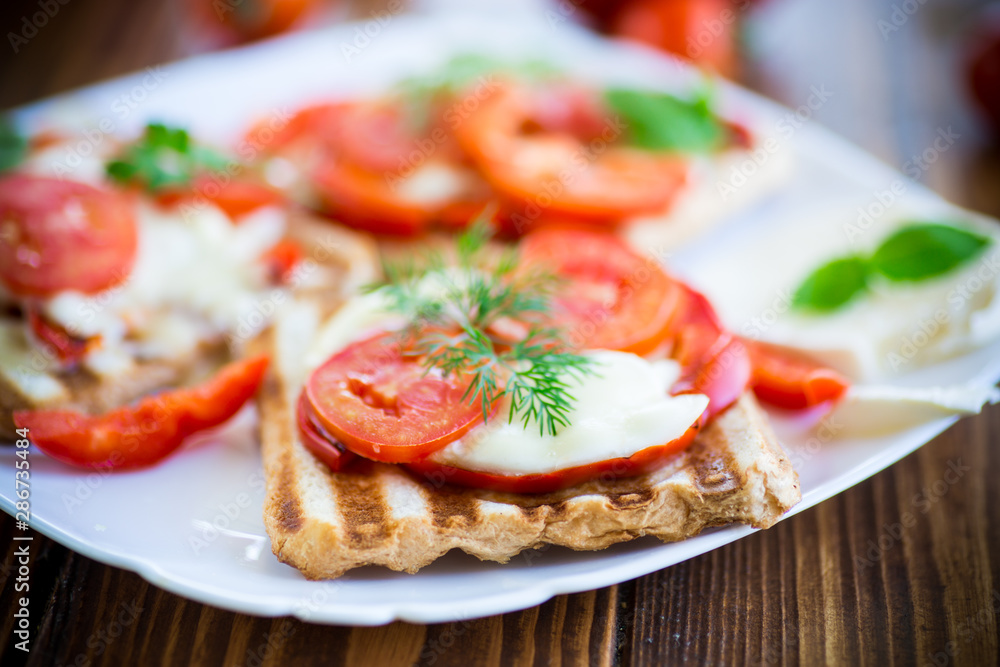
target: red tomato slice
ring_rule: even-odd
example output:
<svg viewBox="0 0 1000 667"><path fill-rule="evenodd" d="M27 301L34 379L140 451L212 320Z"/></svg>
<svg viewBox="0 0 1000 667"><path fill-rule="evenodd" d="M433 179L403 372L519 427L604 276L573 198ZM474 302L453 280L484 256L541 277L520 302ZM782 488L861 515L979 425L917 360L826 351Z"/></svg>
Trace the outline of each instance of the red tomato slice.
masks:
<svg viewBox="0 0 1000 667"><path fill-rule="evenodd" d="M292 239L283 239L263 254L260 258L268 268L273 283L280 284L286 284L292 281L294 269L303 258L303 251L301 246Z"/></svg>
<svg viewBox="0 0 1000 667"><path fill-rule="evenodd" d="M17 427L29 429L32 442L48 455L67 464L89 468L127 469L148 466L161 460L177 449L190 434L219 425L232 417L257 390L268 364L268 358L263 356L231 363L223 368L213 377L197 387L172 390L144 398L135 405L123 407L102 415L89 415L67 410L41 410L15 411L13 416Z"/></svg>
<svg viewBox="0 0 1000 667"><path fill-rule="evenodd" d="M285 198L283 194L263 184L247 179L235 179L224 183L208 174L195 178L190 187L182 189L168 189L156 194L156 200L161 206L172 207L197 201L200 197L219 208L234 221L255 210L267 206L280 206L285 204Z"/></svg>
<svg viewBox="0 0 1000 667"><path fill-rule="evenodd" d="M370 459L387 462L409 462L428 455L460 437L484 419L480 401L464 398L469 378L453 377L444 378L434 371L428 372L417 358L404 355L396 334L386 333L351 345L329 359L312 374L306 385L306 393L319 423L338 441L355 453Z"/></svg>
<svg viewBox="0 0 1000 667"><path fill-rule="evenodd" d="M570 229L542 229L528 235L521 243L521 261L525 271L539 270L553 273L563 280L557 300L557 326L566 331L565 340L572 348L620 350L642 355L652 352L667 338L675 315L683 304L682 286L667 275L657 261L640 256L619 238L610 234Z"/></svg>
<svg viewBox="0 0 1000 667"><path fill-rule="evenodd" d="M315 416L315 412L309 402L305 392L301 393L297 406L297 422L300 436L304 445L308 449L334 472L338 472L346 468L358 458L356 454L348 450L327 432L318 422Z"/></svg>
<svg viewBox="0 0 1000 667"><path fill-rule="evenodd" d="M421 233L437 225L455 229L464 228L474 216L487 205L488 193L470 172L470 186L456 196L427 201L418 201L404 197L399 191L401 179L388 172L370 171L351 162L340 159L330 159L322 162L313 174L312 182L326 209L332 216L351 226L378 233L398 235L412 235Z"/></svg>
<svg viewBox="0 0 1000 667"><path fill-rule="evenodd" d="M850 382L840 374L796 351L760 342L746 340L745 344L749 350L753 368L753 386L755 393L760 400L781 407L796 410L810 408L823 403L840 399L850 386Z"/></svg>
<svg viewBox="0 0 1000 667"><path fill-rule="evenodd" d="M509 201L509 224L516 233L523 233L548 219L577 220L592 224L614 225L630 217L665 210L686 182L687 163L675 157L655 154L622 146L617 143L621 130L602 122L603 131L595 136L594 122L580 120L594 115L590 105L576 114L565 111L560 115L551 113L551 95L542 95L524 88L508 86L499 89L454 131L461 146L482 171L485 179ZM570 104L591 105L586 96L567 97ZM557 122L566 122L565 127L555 127Z"/></svg>
<svg viewBox="0 0 1000 667"><path fill-rule="evenodd" d="M681 451L688 447L698 432L701 424L696 424L687 430L683 436L671 442L644 449L627 458L615 458L547 473L522 475L506 475L462 469L436 463L428 458L408 463L406 467L436 485L445 482L464 486L516 493L546 493L569 487L591 479L614 479L639 475L661 466L668 457Z"/></svg>
<svg viewBox="0 0 1000 667"><path fill-rule="evenodd" d="M0 179L0 278L10 290L20 295L46 297L65 290L76 290L87 293L98 292L123 281L130 273L137 250L138 231L130 200L124 193L98 189L87 184L15 173Z"/></svg>
<svg viewBox="0 0 1000 667"><path fill-rule="evenodd" d="M27 313L29 326L36 337L53 351L60 362L65 366L72 367L81 361L87 353L92 344L97 343L97 338L85 339L74 336L59 324L52 322L41 314L36 307L29 307Z"/></svg>
<svg viewBox="0 0 1000 667"><path fill-rule="evenodd" d="M673 349L671 355L682 367L682 380L674 387L675 393L699 393L709 396L710 402L703 419L708 420L735 402L746 390L750 383L752 373L749 352L743 342L725 329L707 297L683 284L684 302L674 330Z"/></svg>

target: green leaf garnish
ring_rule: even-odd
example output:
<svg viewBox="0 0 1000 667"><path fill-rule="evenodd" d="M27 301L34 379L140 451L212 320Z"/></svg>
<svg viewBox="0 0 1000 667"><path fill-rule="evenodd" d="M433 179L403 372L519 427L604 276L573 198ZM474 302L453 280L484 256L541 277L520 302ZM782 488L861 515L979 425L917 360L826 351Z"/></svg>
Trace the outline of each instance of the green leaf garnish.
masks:
<svg viewBox="0 0 1000 667"><path fill-rule="evenodd" d="M463 398L481 403L485 421L494 403L505 394L510 396L509 423L519 416L525 428L535 421L541 434L554 434L569 424L568 416L575 399L570 392L571 383L593 372L590 359L564 350L558 332L546 325L551 296L559 281L553 276L542 273L516 273L517 251L509 249L490 262L483 253L491 236L486 221L482 217L457 239L456 264L449 266L439 254L430 253L419 263L384 265L386 282L368 287L368 291L379 291L388 298L391 309L405 315L411 324L402 334L416 353L422 356L426 369L436 368L445 376L461 374L472 378ZM526 335L516 343L498 339L491 326L503 319L522 321L527 327ZM422 280L429 275L442 283L443 289L427 290Z"/></svg>
<svg viewBox="0 0 1000 667"><path fill-rule="evenodd" d="M937 223L923 224L916 223L903 227L884 240L871 259L873 268L889 279L895 281L918 281L944 274L973 258L991 243L990 238L950 225Z"/></svg>
<svg viewBox="0 0 1000 667"><path fill-rule="evenodd" d="M850 301L866 289L868 277L868 265L863 257L853 256L832 261L816 270L803 282L795 293L792 302L794 307L822 312L828 312L839 308Z"/></svg>
<svg viewBox="0 0 1000 667"><path fill-rule="evenodd" d="M630 142L637 147L650 150L692 153L710 152L719 148L725 140L725 128L712 111L710 98L707 92L700 93L689 101L664 93L659 92L612 88L605 92L605 98L610 108L621 116L627 127L627 132Z"/></svg>
<svg viewBox="0 0 1000 667"><path fill-rule="evenodd" d="M0 173L9 170L21 163L26 156L28 145L27 138L19 133L13 124L5 117L0 117Z"/></svg>
<svg viewBox="0 0 1000 667"><path fill-rule="evenodd" d="M110 178L119 182L137 184L152 192L172 187L181 187L189 185L195 176L204 172L223 171L233 160L211 149L195 144L185 129L172 127L152 122L146 128L141 138L126 147L120 155L106 165L106 172Z"/></svg>
<svg viewBox="0 0 1000 667"><path fill-rule="evenodd" d="M797 308L822 312L830 312L838 309L868 289L872 276L879 275L893 282L916 282L940 276L968 262L993 242L991 238L951 225L939 223L910 223L896 231L882 242L871 257L856 255L836 259L820 267L807 277L793 295L792 305Z"/></svg>

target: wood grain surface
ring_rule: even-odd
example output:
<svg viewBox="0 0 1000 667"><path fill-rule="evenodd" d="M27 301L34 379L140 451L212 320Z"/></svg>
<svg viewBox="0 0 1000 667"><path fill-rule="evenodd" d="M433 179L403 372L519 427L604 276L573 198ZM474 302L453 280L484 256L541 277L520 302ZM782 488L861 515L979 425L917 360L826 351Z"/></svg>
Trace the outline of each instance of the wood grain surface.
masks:
<svg viewBox="0 0 1000 667"><path fill-rule="evenodd" d="M847 664L996 665L1000 640L1000 406L959 423L914 454L860 485L771 529L657 573L597 591L559 597L531 610L465 622L422 626L400 623L378 628L322 627L284 618L264 619L223 611L164 592L132 573L97 563L36 534L32 546L31 583L32 653L13 651L12 629L15 604L14 520L0 514L0 540L6 551L0 572L1 630L0 664L65 665L478 665ZM960 140L920 171L920 178L950 199L996 215L1000 212L1000 158L985 143L964 102L956 59L973 2L925 2L893 32L878 23L892 20L894 1L773 0L749 30L750 61L744 76L750 84L794 107L804 103L814 86L826 86L833 94L813 117L901 169L931 146L936 132L950 127ZM6 42L0 46L0 107L6 107L180 56L176 4L152 0L70 0L15 54ZM6 0L2 33L21 30L22 18L37 11L38 1Z"/></svg>

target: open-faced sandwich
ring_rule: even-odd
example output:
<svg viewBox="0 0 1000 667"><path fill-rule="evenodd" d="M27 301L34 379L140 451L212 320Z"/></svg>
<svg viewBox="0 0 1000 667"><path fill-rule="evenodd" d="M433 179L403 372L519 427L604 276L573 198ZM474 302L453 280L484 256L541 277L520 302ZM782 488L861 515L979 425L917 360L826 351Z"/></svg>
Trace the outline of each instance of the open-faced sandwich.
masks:
<svg viewBox="0 0 1000 667"><path fill-rule="evenodd" d="M339 305L295 298L261 340L273 359L259 399L267 490L265 521L275 555L312 578L329 578L370 563L413 573L455 547L483 559L504 562L520 551L549 543L590 550L649 534L670 542L692 536L708 527L737 522L769 527L800 499L798 481L753 393L789 408L810 408L838 399L848 386L841 376L814 363L746 342L723 328L705 297L667 274L657 259L642 257L614 235L559 227L532 231L515 246L499 249L488 242L481 228L473 227L448 248L386 267L384 282Z"/></svg>
<svg viewBox="0 0 1000 667"><path fill-rule="evenodd" d="M764 140L748 114L720 107L709 88L669 92L583 83L537 63L508 66L480 56L464 56L451 61L439 71L403 82L379 95L314 104L299 111L261 154L268 173L299 201L351 226L385 234L412 235L434 229L461 230L487 202L500 202L496 217L505 233L516 236L553 221L629 231L647 243L676 244L780 185L787 170L787 150L768 157L750 184L732 193L719 193L719 183L728 181L730 170L761 151Z"/></svg>
<svg viewBox="0 0 1000 667"><path fill-rule="evenodd" d="M358 266L369 267L372 248L362 237L326 224L319 231L279 195L234 163L191 141L185 131L151 124L134 143L107 145L70 169L60 158L66 153L66 139L51 134L36 137L16 168L0 178L0 437L12 437L16 427L29 429L32 442L52 456L76 465L123 468L150 464L177 448L188 434L226 421L255 393L267 363L266 357L242 358L245 346L290 294L369 278L350 275Z"/></svg>

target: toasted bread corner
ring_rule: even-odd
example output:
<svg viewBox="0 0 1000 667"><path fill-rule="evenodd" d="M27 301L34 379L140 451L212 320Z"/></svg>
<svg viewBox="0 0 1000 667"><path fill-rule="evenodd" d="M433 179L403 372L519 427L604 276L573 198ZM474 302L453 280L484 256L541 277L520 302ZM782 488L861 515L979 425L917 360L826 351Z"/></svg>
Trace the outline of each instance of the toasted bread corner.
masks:
<svg viewBox="0 0 1000 667"><path fill-rule="evenodd" d="M297 436L294 408L305 370L297 367L291 356L301 352L308 323L319 318L301 303L299 312L287 313L266 336L275 361L259 397L263 459L268 484L263 517L277 557L313 579L335 578L354 568L372 564L413 573L455 548L484 560L506 562L521 551L549 544L590 551L651 534L664 541L682 540L710 527L739 522L766 529L801 499L797 476L750 392L712 422L686 450L652 473L630 478L605 477L549 494L516 494L458 487L436 479L421 479L394 465L367 463L350 472L333 473L306 450Z"/></svg>

